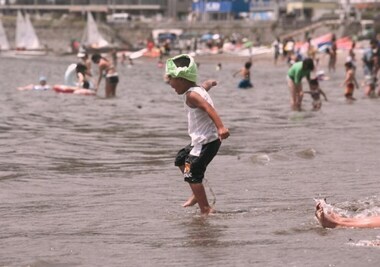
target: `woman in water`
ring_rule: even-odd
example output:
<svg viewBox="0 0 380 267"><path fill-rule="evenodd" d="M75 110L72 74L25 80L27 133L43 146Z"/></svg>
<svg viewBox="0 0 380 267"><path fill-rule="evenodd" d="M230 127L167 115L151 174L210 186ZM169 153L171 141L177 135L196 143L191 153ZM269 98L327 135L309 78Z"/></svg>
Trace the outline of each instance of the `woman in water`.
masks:
<svg viewBox="0 0 380 267"><path fill-rule="evenodd" d="M95 87L95 91L97 91L101 81L104 74L106 78L105 91L105 97L107 98L111 97L115 97L116 93L116 88L119 81L118 74L115 68L112 63L105 58L103 57L99 54L94 54L91 59L93 63L97 64L99 68L99 77L97 83Z"/></svg>

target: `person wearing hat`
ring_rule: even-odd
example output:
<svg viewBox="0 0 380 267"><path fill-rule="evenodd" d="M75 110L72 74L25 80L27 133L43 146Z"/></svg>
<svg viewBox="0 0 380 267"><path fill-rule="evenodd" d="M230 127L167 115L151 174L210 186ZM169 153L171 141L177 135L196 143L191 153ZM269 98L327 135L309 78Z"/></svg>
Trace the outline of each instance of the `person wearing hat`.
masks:
<svg viewBox="0 0 380 267"><path fill-rule="evenodd" d="M77 57L81 59L82 63L82 64L86 66L86 75L90 77L92 77L91 66L91 62L90 58L89 58L87 53L83 52L80 51L77 55Z"/></svg>
<svg viewBox="0 0 380 267"><path fill-rule="evenodd" d="M192 206L198 203L202 214L205 215L214 212L207 199L205 189L202 183L207 166L218 152L222 140L228 138L229 134L229 130L225 127L222 121L214 107L213 101L207 91L213 86L203 88L197 85L197 67L191 55L183 54L178 56L168 59L166 63L166 75L168 83L175 91L178 94L184 96L184 103L188 118L188 132L191 138L191 143L179 151L175 160L175 165L179 167L184 176L184 180L189 183L191 189L193 194L182 206L187 207Z"/></svg>
<svg viewBox="0 0 380 267"><path fill-rule="evenodd" d="M40 76L39 79L39 84L30 84L22 87L18 87L17 90L23 91L30 90L47 90L51 89L51 86L47 84L47 80L45 76Z"/></svg>

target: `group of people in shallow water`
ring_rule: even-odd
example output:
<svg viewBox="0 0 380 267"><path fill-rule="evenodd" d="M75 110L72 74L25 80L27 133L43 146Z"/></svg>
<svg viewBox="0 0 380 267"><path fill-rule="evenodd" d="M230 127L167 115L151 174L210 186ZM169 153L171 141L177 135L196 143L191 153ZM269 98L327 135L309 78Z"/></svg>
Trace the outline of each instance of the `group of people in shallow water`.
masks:
<svg viewBox="0 0 380 267"><path fill-rule="evenodd" d="M312 58L306 58L301 61L293 63L290 67L287 74L287 81L290 92L290 103L292 110L299 111L302 109L302 102L304 93L310 94L313 100L313 110L318 110L322 107L321 100L321 94L327 102L327 98L325 94L319 86L319 81L327 79L326 75L319 75L317 71L315 71L318 63ZM370 97L375 97L376 95L377 78L380 68L380 43L376 40L371 40L369 48L365 51L362 59L365 77L365 94ZM345 98L350 101L356 100L354 97L354 90L359 88L359 84L356 78L355 51L354 53L355 43L353 43L348 55L347 59L344 65L345 69L345 78L341 85L345 88L344 94ZM307 79L311 91L304 92L302 86L302 81L303 77ZM333 62L334 68L331 68L331 62L329 62L329 71L335 71L336 57ZM380 95L380 88L377 94ZM313 73L315 77L311 77Z"/></svg>
<svg viewBox="0 0 380 267"><path fill-rule="evenodd" d="M64 75L64 83L61 90L70 90L70 92L76 92L80 94L97 94L101 82L104 76L105 78L105 98L116 97L116 89L119 82L119 77L113 62L104 57L99 54L93 54L90 59L88 54L84 52L79 52L77 55L81 62L70 64L67 68ZM16 89L24 91L27 90L47 90L52 88L53 86L49 85L45 76L41 76L39 79L39 84L32 84L18 88ZM98 66L98 76L96 80L92 74L91 68L92 62Z"/></svg>
<svg viewBox="0 0 380 267"><path fill-rule="evenodd" d="M197 83L197 65L190 55L185 54L167 59L165 73L167 83L180 95L184 95L184 102L188 116L188 131L192 142L178 152L174 163L181 171L185 182L189 183L192 194L182 207L188 207L198 204L202 214L207 215L215 211L208 201L203 182L207 167L216 155L223 140L229 137L230 132L224 125L215 108L208 91L217 84L215 80L208 80L199 85ZM314 61L308 58L295 64L288 70L288 84L290 89L292 108L300 110L303 95L301 81L303 77L307 77L311 90L306 92L313 98L313 109L321 108L320 94L327 100L325 93L319 88L318 77L310 79L310 74L314 68ZM380 216L376 216L361 218L354 217L350 218L342 216L326 209L326 202L318 199L315 209L315 215L321 225L326 228L346 227L367 228L380 227ZM112 64L102 56L96 54L91 57L92 62L98 65L100 74L96 82L95 91L99 86L104 73L106 77L106 85L105 89L107 97L115 96L116 86L118 82L117 72ZM85 89L90 88L90 81L86 78L91 76L87 55L79 55L84 62L76 64L75 70L78 85ZM344 83L349 90L352 86L354 82L352 64L346 63L346 78ZM47 87L46 78L40 77L40 85L27 85L24 90L43 90ZM246 64L243 69L233 75L241 73L243 78L247 78L251 64Z"/></svg>

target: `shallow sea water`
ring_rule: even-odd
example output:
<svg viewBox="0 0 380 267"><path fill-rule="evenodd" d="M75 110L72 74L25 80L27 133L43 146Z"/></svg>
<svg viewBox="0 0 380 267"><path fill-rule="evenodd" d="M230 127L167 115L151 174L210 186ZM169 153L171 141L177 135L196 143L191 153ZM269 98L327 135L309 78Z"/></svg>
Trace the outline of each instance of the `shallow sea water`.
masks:
<svg viewBox="0 0 380 267"><path fill-rule="evenodd" d="M210 201L216 200L217 214L203 219L196 207L184 209L180 205L190 196L190 190L173 164L173 159L177 151L188 143L186 117L181 97L162 81L163 69L158 69L154 61L137 60L133 68L119 66L120 82L115 99L103 99L104 89L102 84L99 97L93 97L35 91L19 92L15 88L38 80L40 74L47 75L51 84L62 83L65 66L76 61L75 57L48 57L38 59L0 58L0 112L0 266L194 266L376 266L380 261L379 248L349 245L356 241L377 239L379 229L343 229L327 230L320 227L314 218L314 198L323 197L342 208L380 206L379 193L380 99L366 99L362 90L356 91L357 102L346 104L341 86L344 75L342 64L329 80L321 84L329 99L319 112L312 112L310 97L305 96L304 112L290 112L285 63L274 67L269 59L253 61L252 78L255 88L248 90L235 89L239 80L231 74L243 66L245 58L223 62L223 70L215 71L217 61L200 60L200 80L215 78L220 82L210 92L219 113L231 133L230 138L224 141L218 155L209 166L206 175L208 182L207 191ZM362 79L360 66L357 78Z"/></svg>

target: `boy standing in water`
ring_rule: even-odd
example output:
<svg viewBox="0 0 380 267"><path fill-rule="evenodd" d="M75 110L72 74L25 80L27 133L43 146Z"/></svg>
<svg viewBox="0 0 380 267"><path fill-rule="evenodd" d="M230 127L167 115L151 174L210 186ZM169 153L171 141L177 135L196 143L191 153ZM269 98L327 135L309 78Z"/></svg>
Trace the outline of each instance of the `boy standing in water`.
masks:
<svg viewBox="0 0 380 267"><path fill-rule="evenodd" d="M355 100L355 98L353 96L354 91L355 87L358 88L358 84L356 79L355 76L355 70L354 66L352 62L346 62L345 65L346 71L346 75L345 79L343 83L343 86L345 86L345 96L347 100Z"/></svg>
<svg viewBox="0 0 380 267"><path fill-rule="evenodd" d="M316 111L320 110L320 109L322 105L320 94L321 95L324 97L325 101L328 101L326 96L322 89L319 87L319 83L317 78L313 79L311 79L309 85L310 83L310 91L306 91L303 93L307 93L310 94L313 100L312 104L313 106L313 110Z"/></svg>
<svg viewBox="0 0 380 267"><path fill-rule="evenodd" d="M238 87L238 88L242 89L246 89L254 87L253 86L251 82L250 75L250 69L252 65L252 63L251 61L247 61L242 69L241 69L233 74L233 77L240 73L241 77L242 75L242 80L239 82Z"/></svg>
<svg viewBox="0 0 380 267"><path fill-rule="evenodd" d="M206 215L214 211L209 204L202 181L207 167L217 153L221 144L221 140L226 139L229 135L229 131L224 125L214 107L213 102L206 89L201 87L196 84L197 76L197 68L196 64L191 56L184 54L167 60L166 65L166 73L170 86L180 95L184 95L184 100L188 118L188 131L191 138L191 144L180 150L177 155L175 161L175 165L178 166L184 175L184 180L189 183L191 189L193 194L183 205L185 207L192 206L198 203L202 214Z"/></svg>

